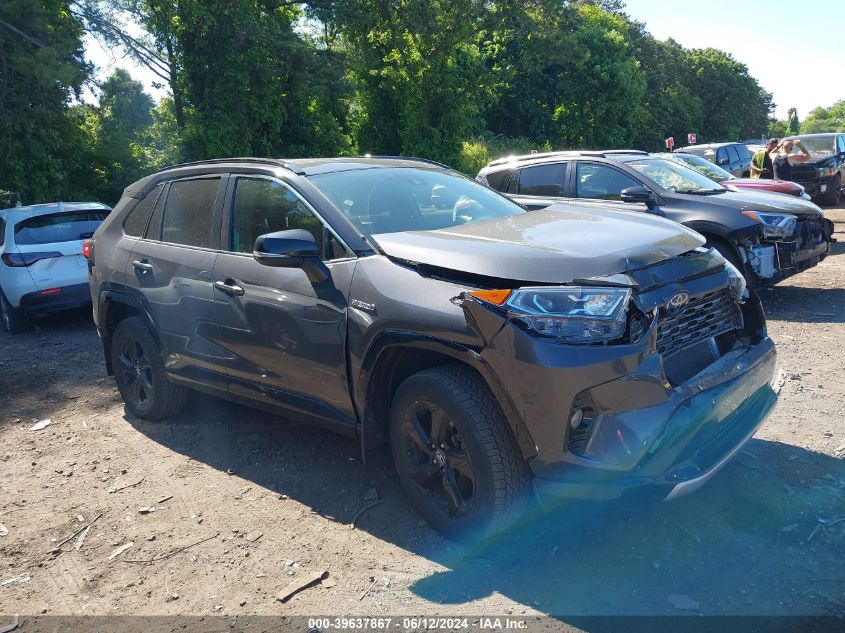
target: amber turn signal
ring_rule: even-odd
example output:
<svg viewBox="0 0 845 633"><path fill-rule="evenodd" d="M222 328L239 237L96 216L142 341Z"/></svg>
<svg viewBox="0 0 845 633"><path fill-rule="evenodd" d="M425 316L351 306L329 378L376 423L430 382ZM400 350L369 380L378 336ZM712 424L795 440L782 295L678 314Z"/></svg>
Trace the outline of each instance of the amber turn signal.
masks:
<svg viewBox="0 0 845 633"><path fill-rule="evenodd" d="M469 291L468 294L482 300L495 305L503 305L510 296L512 291L508 289L502 290L477 290Z"/></svg>

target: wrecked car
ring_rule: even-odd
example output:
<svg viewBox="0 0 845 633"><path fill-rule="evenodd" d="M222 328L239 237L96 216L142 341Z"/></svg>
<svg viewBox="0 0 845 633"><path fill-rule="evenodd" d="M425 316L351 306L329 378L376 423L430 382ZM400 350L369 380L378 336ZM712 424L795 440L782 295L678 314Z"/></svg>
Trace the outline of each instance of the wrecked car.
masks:
<svg viewBox="0 0 845 633"><path fill-rule="evenodd" d="M813 202L790 196L774 196L753 191L733 192L705 176L678 163L654 157L638 150L610 150L601 152L587 151L569 151L506 157L492 162L478 173L477 180L509 196L527 209L537 209L574 200L578 206L597 205L606 208L612 206L662 215L701 233L707 242L744 274L748 282L756 288L769 286L817 265L828 255L833 238L833 225Z"/></svg>
<svg viewBox="0 0 845 633"><path fill-rule="evenodd" d="M146 177L127 188L119 204L86 246L95 319L107 363L130 414L154 421L178 413L192 389L305 420L356 439L365 455L380 447L391 450L402 486L422 516L445 535L484 537L508 528L522 515L535 491L544 502L575 497L610 498L646 488L672 499L701 487L749 439L776 403L769 385L776 357L759 300L736 269L690 229L655 215L590 208L528 212L507 198L437 163L399 158L294 159L228 159L177 166Z"/></svg>

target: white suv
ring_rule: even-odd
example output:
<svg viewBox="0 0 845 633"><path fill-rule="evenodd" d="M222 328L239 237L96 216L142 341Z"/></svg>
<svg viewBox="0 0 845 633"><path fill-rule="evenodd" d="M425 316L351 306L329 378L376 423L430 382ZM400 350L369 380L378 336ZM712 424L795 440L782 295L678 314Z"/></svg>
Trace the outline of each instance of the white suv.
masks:
<svg viewBox="0 0 845 633"><path fill-rule="evenodd" d="M90 238L112 209L102 204L93 202L59 202L0 210L0 313L3 325L7 331L14 334L29 330L29 317L84 305L91 301L88 285L87 262L82 253L83 242Z"/></svg>

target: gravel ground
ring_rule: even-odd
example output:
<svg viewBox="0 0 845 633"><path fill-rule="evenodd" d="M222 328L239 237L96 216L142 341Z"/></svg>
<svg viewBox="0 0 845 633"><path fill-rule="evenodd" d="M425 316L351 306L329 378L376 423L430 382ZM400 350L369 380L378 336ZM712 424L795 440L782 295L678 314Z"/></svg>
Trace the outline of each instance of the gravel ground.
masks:
<svg viewBox="0 0 845 633"><path fill-rule="evenodd" d="M99 342L86 311L41 320L33 333L0 339L0 613L45 614L247 614L288 615L551 614L561 617L608 614L845 614L845 523L823 524L845 517L845 277L845 209L827 212L837 224L839 242L825 263L763 293L772 335L778 346L780 403L753 441L700 492L672 503L631 505L580 503L528 521L516 534L469 549L444 540L422 522L404 498L389 461L378 458L362 465L355 442L293 422L204 396L194 397L185 413L165 423L150 423L127 417L112 380L105 375ZM276 598L291 581L328 570L328 579L283 603ZM350 524L359 509L376 498L384 501L361 515L354 529ZM34 421L52 420L42 431L29 430Z"/></svg>

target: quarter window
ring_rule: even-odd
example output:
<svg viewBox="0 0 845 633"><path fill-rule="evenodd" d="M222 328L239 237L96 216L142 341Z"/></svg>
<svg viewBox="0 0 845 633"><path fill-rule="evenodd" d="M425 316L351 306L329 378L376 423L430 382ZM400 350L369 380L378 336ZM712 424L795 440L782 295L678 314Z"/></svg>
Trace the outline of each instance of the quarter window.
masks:
<svg viewBox="0 0 845 633"><path fill-rule="evenodd" d="M159 184L152 190L132 209L124 222L124 233L129 236L139 237L143 235L145 231L153 208L163 188L163 184Z"/></svg>
<svg viewBox="0 0 845 633"><path fill-rule="evenodd" d="M231 250L243 253L252 253L256 239L263 234L295 229L304 229L312 234L321 252L326 253L326 258L331 259L348 256L347 252L329 232L324 230L324 224L295 193L280 181L264 178L241 177L236 181L231 228ZM329 242L324 244L325 235L329 235Z"/></svg>
<svg viewBox="0 0 845 633"><path fill-rule="evenodd" d="M166 242L207 248L211 247L212 219L220 178L204 178L171 182L165 206L162 227L161 240Z"/></svg>
<svg viewBox="0 0 845 633"><path fill-rule="evenodd" d="M593 198L613 200L621 200L621 191L627 188L641 185L636 180L614 168L599 164L587 163L578 163L576 173L576 197L583 198Z"/></svg>
<svg viewBox="0 0 845 633"><path fill-rule="evenodd" d="M547 196L564 196L564 186L566 171L566 163L552 163L523 168L519 171L518 193L522 195Z"/></svg>
<svg viewBox="0 0 845 633"><path fill-rule="evenodd" d="M0 246L3 246L5 242L5 237L6 223L4 219L0 217Z"/></svg>

